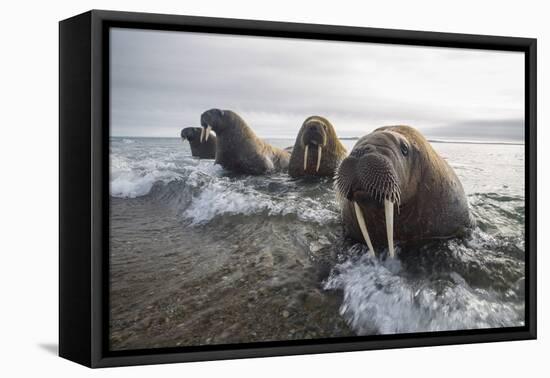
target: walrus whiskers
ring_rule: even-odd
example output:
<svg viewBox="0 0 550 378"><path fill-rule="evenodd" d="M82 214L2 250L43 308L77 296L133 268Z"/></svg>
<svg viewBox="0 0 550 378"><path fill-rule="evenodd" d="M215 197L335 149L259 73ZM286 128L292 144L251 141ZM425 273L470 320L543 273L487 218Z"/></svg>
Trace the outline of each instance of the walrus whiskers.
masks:
<svg viewBox="0 0 550 378"><path fill-rule="evenodd" d="M372 243L370 239L365 221L362 211L359 205L354 201L353 202L354 208L357 220L358 223L364 239L365 239L366 243L373 255L374 256L376 256Z"/></svg>
<svg viewBox="0 0 550 378"><path fill-rule="evenodd" d="M385 214L386 226L388 245L389 254L392 259L394 257L394 253L393 230L393 223L394 203L387 199L384 200Z"/></svg>

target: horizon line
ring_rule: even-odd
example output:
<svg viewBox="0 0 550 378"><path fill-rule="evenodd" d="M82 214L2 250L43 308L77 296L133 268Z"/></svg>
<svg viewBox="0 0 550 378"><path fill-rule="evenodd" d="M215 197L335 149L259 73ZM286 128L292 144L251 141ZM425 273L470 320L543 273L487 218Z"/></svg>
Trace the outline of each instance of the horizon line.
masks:
<svg viewBox="0 0 550 378"><path fill-rule="evenodd" d="M525 141L518 141L514 140L506 141L491 140L489 139L485 140L471 139L459 139L431 138L425 138L431 143L464 144L479 144L502 145L525 145ZM118 138L151 139L181 139L181 137L167 136L112 136L112 135L108 138ZM269 136L265 137L261 136L258 136L259 138L264 139L295 139L295 137L287 136ZM362 138L357 136L352 136L348 137L339 137L338 140L357 140Z"/></svg>

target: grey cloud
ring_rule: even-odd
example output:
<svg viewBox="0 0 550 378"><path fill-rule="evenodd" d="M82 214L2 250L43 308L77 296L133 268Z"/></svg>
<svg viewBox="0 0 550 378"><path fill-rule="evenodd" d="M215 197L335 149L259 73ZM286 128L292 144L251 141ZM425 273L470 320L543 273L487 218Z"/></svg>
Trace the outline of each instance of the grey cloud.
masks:
<svg viewBox="0 0 550 378"><path fill-rule="evenodd" d="M460 123L478 119L483 122L501 119L519 119L523 113L523 61L517 52L505 54L479 51L313 41L275 39L167 32L116 29L112 33L111 79L111 119L113 135L175 136L182 126L197 125L201 111L214 107L235 110L244 117L260 136L294 136L304 118L313 114L325 115L334 123L339 133L346 136L361 135L382 124L412 124L422 130L436 130L446 135L455 135L459 129L477 136L477 128L455 127ZM498 136L499 126L492 128ZM503 133L513 134L503 127Z"/></svg>
<svg viewBox="0 0 550 378"><path fill-rule="evenodd" d="M454 137L465 137L470 136L484 140L501 141L519 141L524 140L524 119L505 119L503 120L472 120L453 123L444 128L444 130L440 130L436 127L429 131L435 135L439 132L447 136Z"/></svg>

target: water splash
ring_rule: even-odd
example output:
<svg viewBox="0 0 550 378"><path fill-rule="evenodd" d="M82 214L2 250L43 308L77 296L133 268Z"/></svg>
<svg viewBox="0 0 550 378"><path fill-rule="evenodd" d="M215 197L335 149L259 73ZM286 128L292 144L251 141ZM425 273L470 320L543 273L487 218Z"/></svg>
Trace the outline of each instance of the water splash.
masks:
<svg viewBox="0 0 550 378"><path fill-rule="evenodd" d="M362 245L354 245L345 252L349 257L335 267L323 286L327 290L342 290L343 297L340 313L358 335L419 332L520 326L524 325L523 264L514 259L518 275L510 274L510 261L492 259L492 266L488 265L481 251L471 249L455 240L447 242L431 244L429 248L423 247L418 250L399 250L398 259L383 258L379 259L371 257ZM495 242L478 230L471 240L472 245ZM491 284L491 276L496 276L507 273L506 288ZM488 281L479 280L481 274ZM479 270L470 269L477 265Z"/></svg>
<svg viewBox="0 0 550 378"><path fill-rule="evenodd" d="M329 197L322 202L308 197L300 198L298 194L287 190L287 188L271 189L256 185L255 178L247 178L240 180L234 180L218 177L206 182L202 182L200 188L188 207L183 212L183 216L194 224L205 224L217 217L228 215L246 215L261 214L274 217L292 215L303 221L322 224L338 221L338 211L336 207L336 202Z"/></svg>

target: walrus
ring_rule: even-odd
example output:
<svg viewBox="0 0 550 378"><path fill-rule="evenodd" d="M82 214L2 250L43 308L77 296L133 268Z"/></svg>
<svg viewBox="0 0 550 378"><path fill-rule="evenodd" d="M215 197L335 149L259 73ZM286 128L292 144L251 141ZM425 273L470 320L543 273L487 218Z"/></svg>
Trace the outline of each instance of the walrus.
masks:
<svg viewBox="0 0 550 378"><path fill-rule="evenodd" d="M318 116L310 116L304 121L298 134L291 155L289 165L289 175L293 177L297 177L309 175L320 176L328 176L332 177L340 163L347 155L347 151L338 138L333 126L326 118Z"/></svg>
<svg viewBox="0 0 550 378"><path fill-rule="evenodd" d="M188 127L181 130L181 138L189 142L191 148L192 156L207 159L214 159L216 150L216 136L210 132L205 135L205 130L200 127Z"/></svg>
<svg viewBox="0 0 550 378"><path fill-rule="evenodd" d="M344 159L338 168L335 179L335 188L341 207L345 233L352 239L367 244L371 252L375 254L374 244L379 247L387 243L390 257L394 257L394 240L405 243L433 239L443 239L463 235L475 223L470 216L467 199L462 184L451 167L438 154L420 132L410 126L387 126L382 127L359 139L348 157Z"/></svg>
<svg viewBox="0 0 550 378"><path fill-rule="evenodd" d="M238 173L258 175L276 171L287 171L291 153L270 145L256 136L252 130L240 116L231 110L210 109L201 115L200 124L205 130L207 134L212 130L216 132L217 138L215 164L219 164L226 169Z"/></svg>

